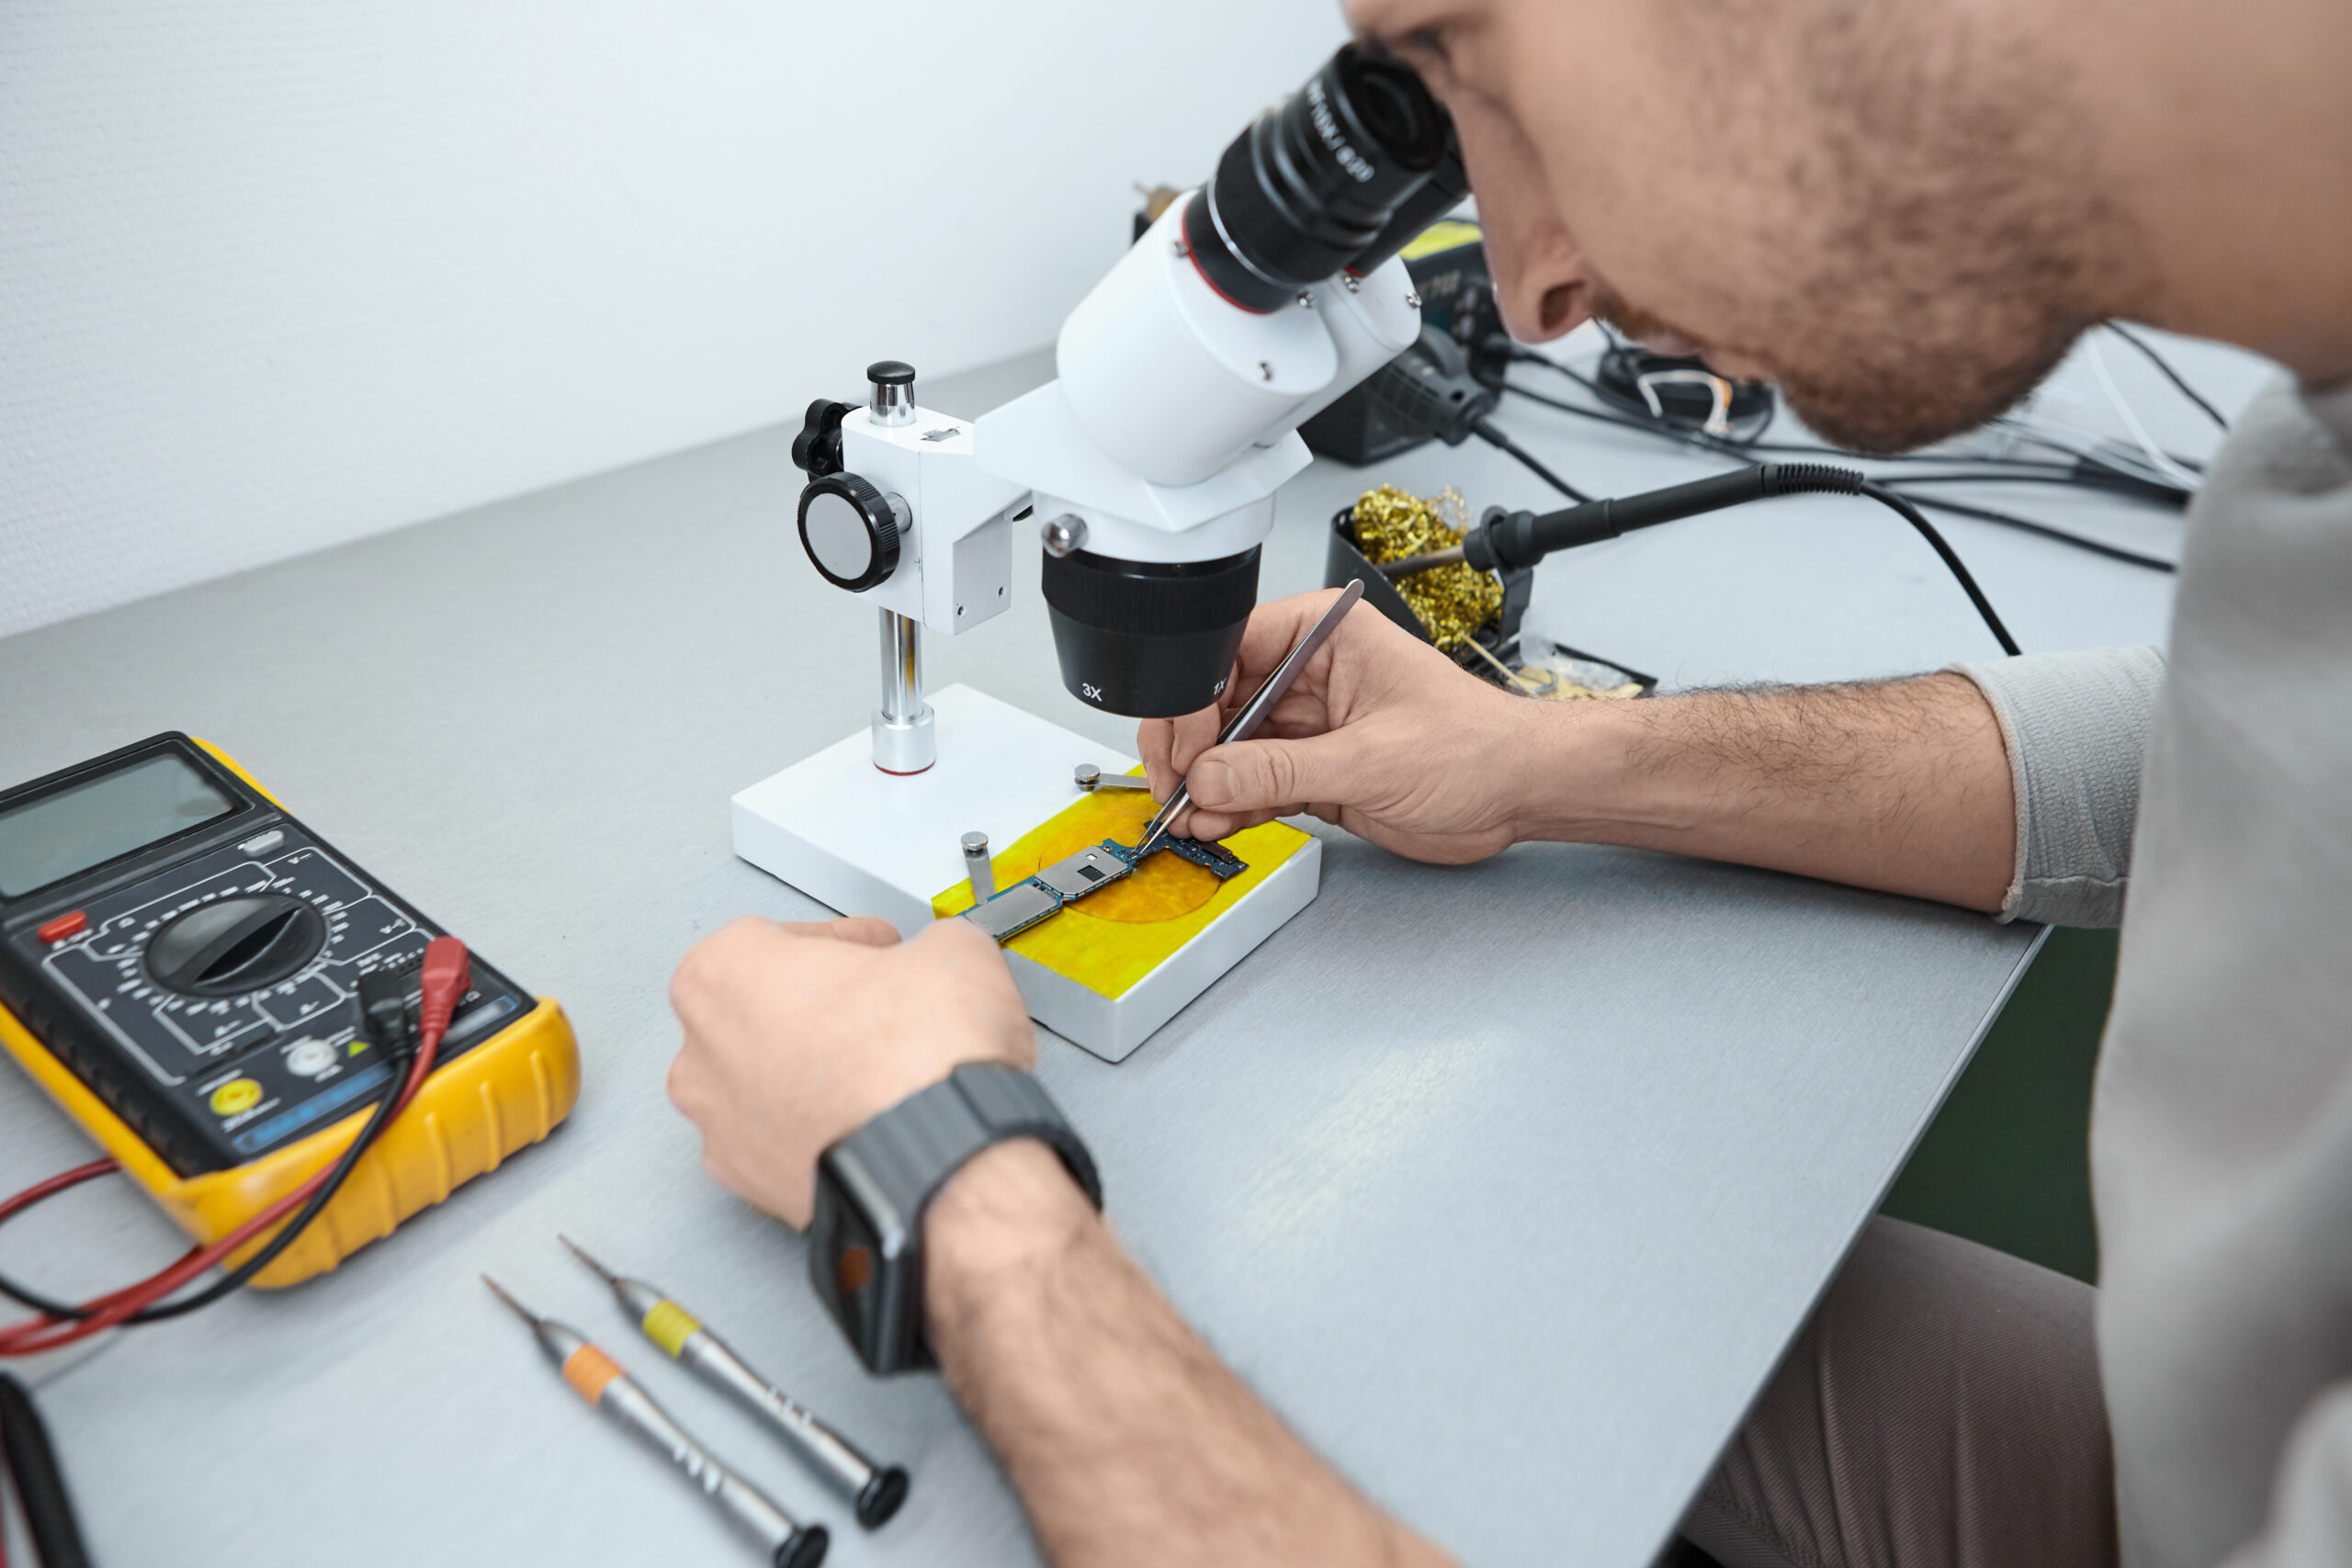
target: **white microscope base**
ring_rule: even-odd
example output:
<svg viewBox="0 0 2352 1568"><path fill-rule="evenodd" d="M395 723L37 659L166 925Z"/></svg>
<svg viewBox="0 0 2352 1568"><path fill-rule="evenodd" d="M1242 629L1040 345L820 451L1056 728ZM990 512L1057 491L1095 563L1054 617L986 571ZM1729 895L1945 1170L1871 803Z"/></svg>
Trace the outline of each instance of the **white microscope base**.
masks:
<svg viewBox="0 0 2352 1568"><path fill-rule="evenodd" d="M1092 760L1110 773L1133 767L1133 760L959 683L932 695L940 760L924 773L896 777L873 766L870 736L863 730L739 793L730 803L735 853L841 913L880 916L909 937L933 922L931 897L964 874L958 840L965 831L981 829L1000 850L1074 802L1073 766ZM1107 998L1014 952L1006 954L1035 1020L1106 1061L1118 1062L1314 898L1319 887L1320 841L1312 839L1193 939L1119 998Z"/></svg>

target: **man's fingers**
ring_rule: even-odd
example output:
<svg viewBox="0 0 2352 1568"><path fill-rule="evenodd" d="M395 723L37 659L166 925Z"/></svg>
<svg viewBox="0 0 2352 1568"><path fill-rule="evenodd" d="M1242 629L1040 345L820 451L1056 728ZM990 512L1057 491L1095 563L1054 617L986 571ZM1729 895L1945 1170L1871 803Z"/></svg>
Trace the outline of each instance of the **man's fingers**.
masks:
<svg viewBox="0 0 2352 1568"><path fill-rule="evenodd" d="M1322 590L1258 605L1246 626L1238 659L1244 696L1275 668L1339 596L1341 590Z"/></svg>
<svg viewBox="0 0 2352 1568"><path fill-rule="evenodd" d="M1172 789L1174 779L1186 776L1199 755L1214 745L1226 716L1217 708L1211 706L1171 721L1173 739L1170 760L1170 780L1168 787ZM1163 799L1165 792L1156 791Z"/></svg>
<svg viewBox="0 0 2352 1568"><path fill-rule="evenodd" d="M896 946L900 939L896 928L887 921L876 917L845 917L825 921L774 921L777 931L795 937L820 937L876 947Z"/></svg>
<svg viewBox="0 0 2352 1568"><path fill-rule="evenodd" d="M1242 813L1188 810L1171 827L1171 832L1182 836L1212 841L1226 840L1234 834L1289 813L1269 810Z"/></svg>
<svg viewBox="0 0 2352 1568"><path fill-rule="evenodd" d="M977 961L1004 973L1007 984L1011 984L997 941L970 921L960 919L937 919L919 932L910 945L923 957L946 968Z"/></svg>
<svg viewBox="0 0 2352 1568"><path fill-rule="evenodd" d="M1187 773L1190 793L1199 807L1220 817L1238 817L1252 812L1288 813L1309 802L1351 802L1360 791L1358 747L1341 732L1299 739L1258 739L1213 748Z"/></svg>
<svg viewBox="0 0 2352 1568"><path fill-rule="evenodd" d="M1337 597L1338 592L1326 590L1257 606L1246 626L1234 675L1218 704L1171 720L1148 720L1138 732L1138 743L1156 797L1164 799L1175 778L1187 777L1194 761L1214 744L1227 719L1243 705Z"/></svg>
<svg viewBox="0 0 2352 1568"><path fill-rule="evenodd" d="M860 916L838 919L823 925L827 933L840 940L876 947L888 947L898 945L901 938L892 923L879 918Z"/></svg>
<svg viewBox="0 0 2352 1568"><path fill-rule="evenodd" d="M1137 753L1146 768L1147 778L1152 781L1158 793L1159 782L1173 769L1171 756L1175 737L1174 723L1169 719L1153 718L1141 721L1137 730Z"/></svg>

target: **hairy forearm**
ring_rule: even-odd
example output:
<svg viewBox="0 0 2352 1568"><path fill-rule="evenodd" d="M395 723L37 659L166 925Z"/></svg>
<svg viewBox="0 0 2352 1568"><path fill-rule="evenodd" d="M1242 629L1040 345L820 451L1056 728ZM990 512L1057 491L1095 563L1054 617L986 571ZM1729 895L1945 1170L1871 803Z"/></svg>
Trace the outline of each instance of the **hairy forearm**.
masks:
<svg viewBox="0 0 2352 1568"><path fill-rule="evenodd" d="M1442 1564L1444 1556L1370 1505L1298 1440L1195 1336L1136 1265L1043 1145L1023 1140L989 1149L966 1168L933 1203L925 1224L926 1289L932 1338L951 1387L1002 1459L1048 1557L1061 1568L1117 1564Z"/></svg>
<svg viewBox="0 0 2352 1568"><path fill-rule="evenodd" d="M1722 692L1550 712L1525 754L1529 787L1517 837L1623 843L1747 863L1989 910L2000 908L2015 865L2014 805L2008 763L1996 720L1973 683L1956 674L1881 683Z"/></svg>

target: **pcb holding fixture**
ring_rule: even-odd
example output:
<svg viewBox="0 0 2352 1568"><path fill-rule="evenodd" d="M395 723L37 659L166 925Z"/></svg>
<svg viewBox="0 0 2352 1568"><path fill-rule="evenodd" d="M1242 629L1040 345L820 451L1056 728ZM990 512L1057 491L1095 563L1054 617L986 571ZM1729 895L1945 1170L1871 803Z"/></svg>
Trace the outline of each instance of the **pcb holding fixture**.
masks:
<svg viewBox="0 0 2352 1568"><path fill-rule="evenodd" d="M1096 763L1087 762L1076 765L1073 777L1080 790L1091 792L1100 789L1148 790L1149 786L1147 781L1136 775L1104 773Z"/></svg>

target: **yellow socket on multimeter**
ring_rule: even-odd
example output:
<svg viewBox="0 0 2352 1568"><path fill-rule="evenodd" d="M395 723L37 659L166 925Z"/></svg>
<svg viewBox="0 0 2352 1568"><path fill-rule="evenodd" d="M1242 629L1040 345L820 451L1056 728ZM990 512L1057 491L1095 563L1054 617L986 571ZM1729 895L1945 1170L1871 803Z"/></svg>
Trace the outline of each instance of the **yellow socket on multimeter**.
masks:
<svg viewBox="0 0 2352 1568"><path fill-rule="evenodd" d="M230 758L207 743L172 732L0 794L0 1043L197 1240L222 1236L343 1153L393 1077L359 1026L356 998L362 973L414 967L439 928L302 825ZM434 1070L405 1113L385 1129L317 1220L252 1282L284 1287L318 1273L552 1130L577 1100L577 1045L560 1006L525 993L478 955Z"/></svg>

